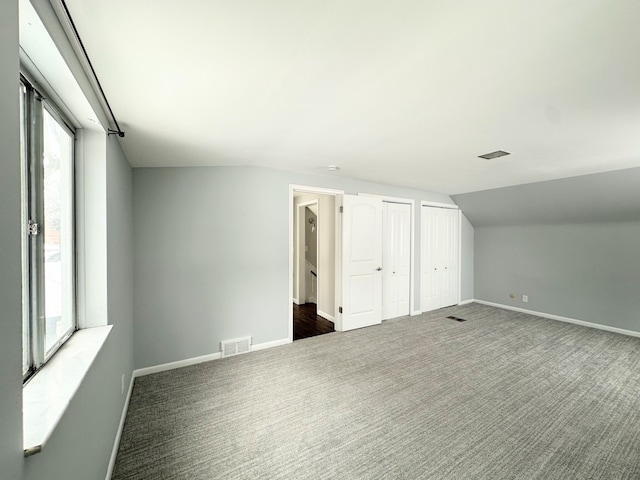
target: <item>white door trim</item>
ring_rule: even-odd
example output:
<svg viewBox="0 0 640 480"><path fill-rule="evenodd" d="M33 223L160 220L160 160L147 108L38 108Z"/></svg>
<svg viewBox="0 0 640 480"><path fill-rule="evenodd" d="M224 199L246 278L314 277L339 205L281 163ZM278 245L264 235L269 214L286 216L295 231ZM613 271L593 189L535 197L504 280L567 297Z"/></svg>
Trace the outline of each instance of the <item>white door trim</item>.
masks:
<svg viewBox="0 0 640 480"><path fill-rule="evenodd" d="M293 184L289 184L289 223L288 234L289 252L288 256L289 260L289 291L288 314L288 339L289 343L293 342L293 279L294 257L294 191L298 192L315 194L334 195L338 199L340 195L344 194L343 190L328 189L326 188ZM338 302L341 301L341 293L339 289L340 282L336 281L336 327L340 319L337 309ZM341 256L336 248L336 277L338 274L341 261ZM336 227L339 222L340 216L336 213ZM336 228L336 241L338 244L338 229ZM339 201L336 201L336 211L337 213Z"/></svg>

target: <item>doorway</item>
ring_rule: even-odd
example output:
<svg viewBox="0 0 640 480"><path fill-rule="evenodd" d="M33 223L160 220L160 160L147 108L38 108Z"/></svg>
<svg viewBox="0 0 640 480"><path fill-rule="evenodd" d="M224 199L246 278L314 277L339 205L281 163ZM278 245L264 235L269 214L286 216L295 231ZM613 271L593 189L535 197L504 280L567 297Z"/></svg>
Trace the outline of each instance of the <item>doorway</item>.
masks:
<svg viewBox="0 0 640 480"><path fill-rule="evenodd" d="M332 332L335 328L339 284L337 265L339 246L337 240L337 196L342 192L311 187L290 186L290 316L289 329L291 341Z"/></svg>

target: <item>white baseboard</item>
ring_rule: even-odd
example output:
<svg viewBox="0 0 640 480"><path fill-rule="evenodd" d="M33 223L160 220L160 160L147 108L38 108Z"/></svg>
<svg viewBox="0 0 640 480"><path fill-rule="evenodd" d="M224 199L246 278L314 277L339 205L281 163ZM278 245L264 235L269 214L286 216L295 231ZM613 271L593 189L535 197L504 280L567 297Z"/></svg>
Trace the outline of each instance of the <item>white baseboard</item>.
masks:
<svg viewBox="0 0 640 480"><path fill-rule="evenodd" d="M334 316L322 311L318 310L317 311L317 315L322 317L335 323L335 318Z"/></svg>
<svg viewBox="0 0 640 480"><path fill-rule="evenodd" d="M476 299L471 301L481 304L495 307L518 312L537 316L545 318L583 326L622 334L635 337L640 337L640 332L610 326L561 316L521 308L487 301Z"/></svg>
<svg viewBox="0 0 640 480"><path fill-rule="evenodd" d="M215 353L209 354L177 361L134 370L133 375L134 377L138 377L160 372L211 361L221 359L221 352L217 352ZM291 343L290 339L281 339L279 340L252 345L251 351L257 351L269 348L271 348Z"/></svg>
<svg viewBox="0 0 640 480"><path fill-rule="evenodd" d="M128 390L122 411L121 416L112 451L105 480L111 480L117 456L118 449L127 413L130 400L135 379L135 377L132 373Z"/></svg>
<svg viewBox="0 0 640 480"><path fill-rule="evenodd" d="M423 312L419 310L415 310L410 313L410 316L417 316L422 314Z"/></svg>
<svg viewBox="0 0 640 480"><path fill-rule="evenodd" d="M298 299L299 298L293 297L292 299L294 304L295 303L296 305L300 305L300 303Z"/></svg>
<svg viewBox="0 0 640 480"><path fill-rule="evenodd" d="M133 375L137 377L143 376L151 374L183 367L214 360L221 359L221 352L211 354L205 355L167 363L134 370Z"/></svg>
<svg viewBox="0 0 640 480"><path fill-rule="evenodd" d="M252 351L257 351L266 349L280 346L291 343L291 340L287 339L282 339L278 340L254 345L252 347Z"/></svg>
<svg viewBox="0 0 640 480"><path fill-rule="evenodd" d="M472 303L477 300L471 299L467 299L469 300L464 300L459 302L458 304L459 306L466 305Z"/></svg>

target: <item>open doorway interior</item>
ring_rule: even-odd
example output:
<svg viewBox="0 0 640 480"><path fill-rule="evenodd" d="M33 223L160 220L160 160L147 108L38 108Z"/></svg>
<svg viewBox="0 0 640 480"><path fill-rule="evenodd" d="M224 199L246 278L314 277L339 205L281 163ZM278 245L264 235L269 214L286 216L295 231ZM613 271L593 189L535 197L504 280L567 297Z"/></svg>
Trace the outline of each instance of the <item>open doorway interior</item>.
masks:
<svg viewBox="0 0 640 480"><path fill-rule="evenodd" d="M293 341L335 331L335 292L336 288L335 253L336 242L335 221L335 196L316 193L294 192L293 206L294 212L293 244L294 248L293 289Z"/></svg>

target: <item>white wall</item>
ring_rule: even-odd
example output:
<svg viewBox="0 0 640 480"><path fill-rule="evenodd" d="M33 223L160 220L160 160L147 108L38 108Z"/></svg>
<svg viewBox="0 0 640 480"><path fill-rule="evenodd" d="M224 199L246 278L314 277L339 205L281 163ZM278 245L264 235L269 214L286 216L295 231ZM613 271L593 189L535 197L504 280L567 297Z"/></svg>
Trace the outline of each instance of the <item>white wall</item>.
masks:
<svg viewBox="0 0 640 480"><path fill-rule="evenodd" d="M289 323L289 184L342 190L351 194L366 193L414 199L419 206L421 200L453 204L448 196L435 193L381 185L328 175L312 175L255 167L196 167L134 169L135 271L135 366L141 368L218 352L221 340L251 335L255 344L287 339ZM416 241L414 272L419 273L420 242ZM420 231L420 209L416 209L416 236ZM419 279L415 289L419 299ZM261 239L256 249L256 234Z"/></svg>

